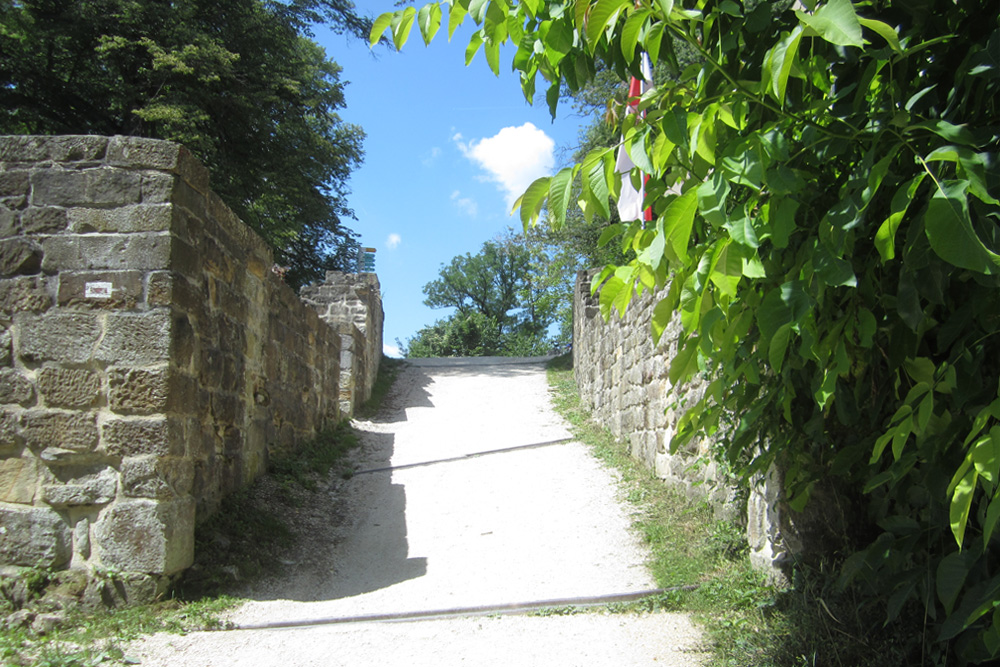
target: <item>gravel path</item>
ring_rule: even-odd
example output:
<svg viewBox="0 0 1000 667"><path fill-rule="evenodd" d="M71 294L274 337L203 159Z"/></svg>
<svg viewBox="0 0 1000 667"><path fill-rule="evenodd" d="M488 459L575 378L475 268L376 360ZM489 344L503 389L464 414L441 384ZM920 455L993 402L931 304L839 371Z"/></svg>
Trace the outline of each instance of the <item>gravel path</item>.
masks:
<svg viewBox="0 0 1000 667"><path fill-rule="evenodd" d="M364 436L357 475L334 491L343 509L327 530L307 536L308 550L324 549L326 567L316 567L317 558L302 559L309 567L293 568L280 579L261 582L246 594L251 600L230 617L240 630L183 636L157 635L131 647L129 654L145 665L451 665L701 665L699 633L685 616L669 614L583 614L568 616L494 616L489 608L550 600L623 595L656 587L644 565L645 553L629 529L629 517L617 501L615 478L576 443L550 406L544 366L538 359L489 359L418 360L403 369L378 418L355 424ZM432 620L411 620L417 614L479 607L488 610L478 615L460 614ZM394 616L397 622L343 622L361 616ZM274 629L275 623L299 627Z"/></svg>

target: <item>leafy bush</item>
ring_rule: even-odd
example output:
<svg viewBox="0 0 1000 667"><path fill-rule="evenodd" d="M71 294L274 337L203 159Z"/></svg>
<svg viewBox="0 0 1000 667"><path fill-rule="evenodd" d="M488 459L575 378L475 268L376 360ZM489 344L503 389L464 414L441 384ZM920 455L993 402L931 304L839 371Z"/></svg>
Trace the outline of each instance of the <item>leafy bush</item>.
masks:
<svg viewBox="0 0 1000 667"><path fill-rule="evenodd" d="M643 183L654 219L610 226L598 243L618 243L635 258L624 266L607 268L595 280L603 313L624 312L636 290L670 287L654 313L653 334L657 339L676 313L685 332L668 372L673 384L705 371L715 378L700 403L685 414L673 446L710 433L723 438L718 456L746 481L776 464L783 472L791 507L804 508L819 480L832 479L863 502L869 521L858 521L852 538L859 549L844 566L843 585L854 582L882 604L889 622L914 603L926 613L928 650L976 662L1000 657L1000 575L996 571L995 529L1000 521L1000 181L998 121L1000 117L1000 8L994 0L749 1L742 5L730 0L529 0L519 3L457 0L449 5L449 34L468 17L477 25L465 58L482 50L491 69L499 72L499 46L509 40L518 46L513 61L528 99L533 97L538 73L549 83L546 98L554 114L562 85L575 90L604 68L624 79L639 74L640 52L673 71L668 81L638 100L638 114L614 110L624 136L619 148L596 148L579 163L533 183L519 201L523 223L534 224L545 208L549 224L561 225L577 182L585 216L608 215L625 182ZM427 41L442 23L440 4L386 14L376 20L373 35L389 30L398 48L416 24ZM623 177L614 166L620 146L636 166Z"/></svg>

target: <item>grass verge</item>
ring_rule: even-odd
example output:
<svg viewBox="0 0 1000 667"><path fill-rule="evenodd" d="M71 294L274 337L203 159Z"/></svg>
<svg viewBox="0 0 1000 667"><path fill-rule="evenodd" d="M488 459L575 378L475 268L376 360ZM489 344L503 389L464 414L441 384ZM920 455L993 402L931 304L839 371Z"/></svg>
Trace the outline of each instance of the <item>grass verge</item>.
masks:
<svg viewBox="0 0 1000 667"><path fill-rule="evenodd" d="M355 417L363 419L367 419L373 417L381 407L387 393L392 386L401 369L407 364L405 360L383 356L380 362L379 371L372 389L371 397L357 408Z"/></svg>
<svg viewBox="0 0 1000 667"><path fill-rule="evenodd" d="M623 494L632 506L634 525L651 552L650 567L659 588L697 585L696 590L676 590L640 601L606 607L609 612L686 611L704 626L713 656L706 664L725 667L804 667L808 666L867 667L923 664L919 651L919 620L911 613L898 623L884 627L884 609L865 601L856 591L836 586L836 567L828 563L796 567L790 587L771 586L764 574L750 566L743 525L716 519L705 504L690 500L681 492L668 486L628 454L625 443L618 443L608 431L594 422L580 401L569 354L550 361L548 376L554 408L570 423L575 438L590 446L595 456L619 473Z"/></svg>

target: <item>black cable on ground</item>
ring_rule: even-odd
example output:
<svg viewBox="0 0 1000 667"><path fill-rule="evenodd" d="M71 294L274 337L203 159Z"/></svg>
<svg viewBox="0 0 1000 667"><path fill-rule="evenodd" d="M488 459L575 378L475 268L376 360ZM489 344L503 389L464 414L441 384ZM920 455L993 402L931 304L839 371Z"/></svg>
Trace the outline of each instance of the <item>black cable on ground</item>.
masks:
<svg viewBox="0 0 1000 667"><path fill-rule="evenodd" d="M529 602L510 603L434 610L426 610L291 621L244 625L228 628L228 630L254 630L302 628L323 625L382 622L399 622L499 615L523 614L553 608L567 607L590 608L610 604L640 601L645 598L683 590L696 590L699 585L688 585L659 589L646 590L630 593L555 599Z"/></svg>

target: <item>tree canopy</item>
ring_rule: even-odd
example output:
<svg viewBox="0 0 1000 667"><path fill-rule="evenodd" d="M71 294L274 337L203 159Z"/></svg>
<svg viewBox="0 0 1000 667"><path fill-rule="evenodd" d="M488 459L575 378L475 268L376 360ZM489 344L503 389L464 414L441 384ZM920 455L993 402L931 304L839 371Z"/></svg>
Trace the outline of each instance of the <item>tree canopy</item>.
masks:
<svg viewBox="0 0 1000 667"><path fill-rule="evenodd" d="M542 267L548 261L543 245L526 242L522 236L509 235L485 242L476 255L467 254L454 257L448 265L442 265L438 278L424 285L425 304L433 308L455 308L451 316L422 329L402 347L405 356L528 356L547 353L553 344L547 330L554 321L561 298L558 290L544 279Z"/></svg>
<svg viewBox="0 0 1000 667"><path fill-rule="evenodd" d="M388 13L375 20L373 36L389 31L398 48L416 25L427 42L446 24L449 36L467 19L477 26L465 54L468 62L481 50L490 69L499 73L500 45L510 41L526 98L532 99L541 74L553 115L564 89L577 90L603 69L623 80L639 72L641 52L671 75L638 101L640 114L619 114L621 139L614 147L597 147L576 164L532 184L519 201L522 222L563 226L571 201L578 202L585 217L608 216L624 180L648 178L645 203L654 210L652 222L625 221L603 232L598 244L618 244L632 259L604 270L594 282L604 314L625 310L636 291L665 289L654 316L652 336L659 337L671 317L679 317L685 332L668 372L674 384L703 373L713 379L702 401L686 411L672 446L712 433L721 438L717 456L747 483L777 465L792 509L804 508L818 483L831 484L863 508L842 573L882 603L889 623L914 604L924 608L926 651L974 662L1000 657L1000 574L995 568L1000 517L1000 193L1000 6L993 0L763 0L738 3L731 0L458 0ZM615 171L615 153L625 149L636 166L625 176Z"/></svg>
<svg viewBox="0 0 1000 667"><path fill-rule="evenodd" d="M132 2L128 0L20 0L0 4L0 133L139 135L176 141L190 148L211 171L213 188L243 220L260 232L276 252L277 262L291 266L286 278L295 285L322 276L323 270L340 267L356 241L340 219L353 216L346 201L348 175L362 160L363 130L341 120L336 111L345 106L341 70L308 35L311 26L325 20L340 32L359 37L367 32L370 22L356 15L352 3L341 0L296 0L289 2L262 0L176 0L172 2Z"/></svg>

